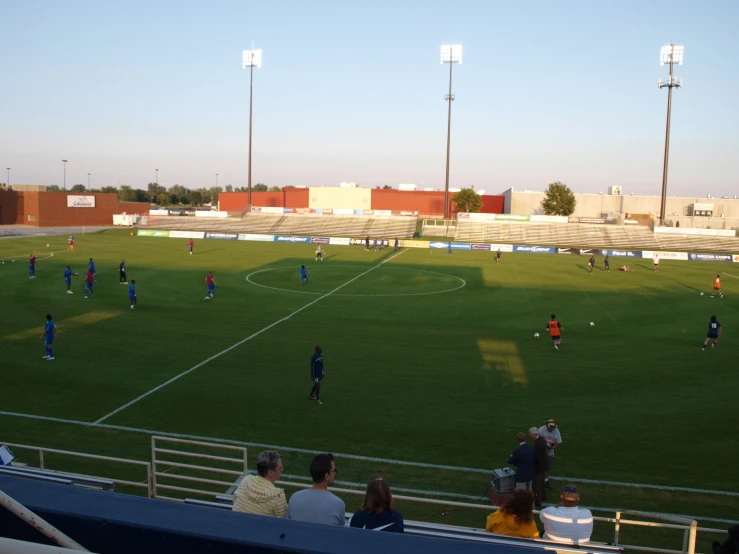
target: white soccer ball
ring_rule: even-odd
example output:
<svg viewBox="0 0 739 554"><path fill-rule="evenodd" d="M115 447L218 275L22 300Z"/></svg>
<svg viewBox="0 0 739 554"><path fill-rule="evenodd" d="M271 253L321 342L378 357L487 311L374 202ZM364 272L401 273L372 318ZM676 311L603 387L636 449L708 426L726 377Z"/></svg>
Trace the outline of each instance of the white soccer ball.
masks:
<svg viewBox="0 0 739 554"><path fill-rule="evenodd" d="M12 260L12 263L15 263L15 260Z"/></svg>
<svg viewBox="0 0 739 554"><path fill-rule="evenodd" d="M590 322L590 326L592 327L596 324L594 322Z"/></svg>
<svg viewBox="0 0 739 554"><path fill-rule="evenodd" d="M539 333L534 333L534 337L537 338L539 337Z"/></svg>
<svg viewBox="0 0 739 554"><path fill-rule="evenodd" d="M704 294L704 292L701 292L700 295L703 296Z"/></svg>

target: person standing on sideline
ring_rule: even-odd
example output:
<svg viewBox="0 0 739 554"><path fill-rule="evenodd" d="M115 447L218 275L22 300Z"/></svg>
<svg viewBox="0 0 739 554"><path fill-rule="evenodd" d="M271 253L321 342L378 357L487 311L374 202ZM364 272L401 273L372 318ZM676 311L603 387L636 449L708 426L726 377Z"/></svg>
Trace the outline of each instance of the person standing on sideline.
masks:
<svg viewBox="0 0 739 554"><path fill-rule="evenodd" d="M714 297L717 292L720 296L720 298L723 298L723 294L720 292L721 284L720 279L720 275L717 274L714 282L712 294L711 296Z"/></svg>
<svg viewBox="0 0 739 554"><path fill-rule="evenodd" d="M311 488L298 491L291 496L288 506L286 515L287 519L306 522L341 526L345 526L345 517L346 507L344 501L328 491L328 487L332 486L338 470L335 465L333 454L319 454L312 459L309 469L313 483Z"/></svg>
<svg viewBox="0 0 739 554"><path fill-rule="evenodd" d="M46 314L46 322L43 333L41 334L40 338L44 339L44 343L46 351L46 355L42 359L51 360L55 359L53 352L53 342L56 337L56 326L52 319L52 314Z"/></svg>
<svg viewBox="0 0 739 554"><path fill-rule="evenodd" d="M95 297L94 296L93 284L95 280L94 274L92 269L88 268L88 270L85 276L85 294L84 298L87 299L88 297L88 293L91 297Z"/></svg>
<svg viewBox="0 0 739 554"><path fill-rule="evenodd" d="M659 255L656 251L653 254L653 268L655 272L659 272Z"/></svg>
<svg viewBox="0 0 739 554"><path fill-rule="evenodd" d="M194 242L193 239L189 239L188 246L189 254L192 255L193 253Z"/></svg>
<svg viewBox="0 0 739 554"><path fill-rule="evenodd" d="M559 350L559 346L561 342L561 332L563 329L560 323L556 318L555 314L551 314L551 320L547 324L547 329L554 343L555 350Z"/></svg>
<svg viewBox="0 0 739 554"><path fill-rule="evenodd" d="M127 281L126 275L125 260L122 260L120 264L119 265L119 277L120 279L119 284L128 284Z"/></svg>
<svg viewBox="0 0 739 554"><path fill-rule="evenodd" d="M607 254L604 259L604 270L605 272L609 272L610 270L609 258Z"/></svg>
<svg viewBox="0 0 739 554"><path fill-rule="evenodd" d="M384 249L385 245L385 241L384 237L381 237L380 245L380 249Z"/></svg>
<svg viewBox="0 0 739 554"><path fill-rule="evenodd" d="M286 496L283 489L275 487L274 483L280 478L284 469L279 453L272 451L264 451L259 454L256 462L257 475L245 475L234 493L233 510L238 512L284 518L287 510Z"/></svg>
<svg viewBox="0 0 739 554"><path fill-rule="evenodd" d="M452 254L452 245L451 241L449 241L447 247L447 251L448 255Z"/></svg>
<svg viewBox="0 0 739 554"><path fill-rule="evenodd" d="M88 264L88 268L89 272L91 272L96 282L96 270L94 262L92 258L90 258Z"/></svg>
<svg viewBox="0 0 739 554"><path fill-rule="evenodd" d="M64 271L64 280L67 287L67 294L73 294L73 291L71 291L71 276L79 276L79 274L72 271L69 264Z"/></svg>
<svg viewBox="0 0 739 554"><path fill-rule="evenodd" d="M532 491L532 483L534 476L534 447L526 443L526 436L522 431L516 434L519 446L508 459L506 463L516 466L515 483L516 490L521 490Z"/></svg>
<svg viewBox="0 0 739 554"><path fill-rule="evenodd" d="M555 450L562 442L562 438L560 432L557 427L557 422L550 418L545 425L539 428L538 432L543 437L547 444L547 466L544 477L544 486L550 488L549 479L553 466Z"/></svg>
<svg viewBox="0 0 739 554"><path fill-rule="evenodd" d="M215 290L215 286L216 284L214 280L212 271L210 271L206 277L207 290L206 295L204 299L206 301L214 298Z"/></svg>
<svg viewBox="0 0 739 554"><path fill-rule="evenodd" d="M542 501L547 501L547 496L545 484L545 475L548 465L548 450L546 441L539 433L539 429L532 426L529 430L529 436L533 439L534 455L534 469L533 490L535 497L535 507L537 510L541 509Z"/></svg>
<svg viewBox="0 0 739 554"><path fill-rule="evenodd" d="M595 265L595 260L594 255L591 254L591 256L588 262L590 275L591 273L592 275Z"/></svg>
<svg viewBox="0 0 739 554"><path fill-rule="evenodd" d="M36 278L35 273L35 267L36 261L38 258L38 252L34 252L30 255L29 262L29 274L31 279L35 279Z"/></svg>
<svg viewBox="0 0 739 554"><path fill-rule="evenodd" d="M301 265L300 272L301 281L303 285L307 284L308 282L308 274L307 270L304 265Z"/></svg>
<svg viewBox="0 0 739 554"><path fill-rule="evenodd" d="M374 251L377 251L378 249L378 242L376 238L374 239L373 240L373 245Z"/></svg>
<svg viewBox="0 0 739 554"><path fill-rule="evenodd" d="M395 237L394 242L394 250L397 251L398 251L399 247L399 241L397 237Z"/></svg>
<svg viewBox="0 0 739 554"><path fill-rule="evenodd" d="M137 298L135 280L132 280L129 286L129 292L130 310L134 310L137 302Z"/></svg>
<svg viewBox="0 0 739 554"><path fill-rule="evenodd" d="M368 235L365 240L365 251L369 251L370 242L370 238L369 235Z"/></svg>
<svg viewBox="0 0 739 554"><path fill-rule="evenodd" d="M74 251L74 238L71 234L68 239L68 250Z"/></svg>
<svg viewBox="0 0 739 554"><path fill-rule="evenodd" d="M501 250L499 246L496 252L496 264L500 263L501 259Z"/></svg>
<svg viewBox="0 0 739 554"><path fill-rule="evenodd" d="M377 476L368 483L363 504L361 510L355 512L350 522L350 527L379 531L399 533L404 533L404 522L402 514L395 510L394 500L388 483L381 477Z"/></svg>
<svg viewBox="0 0 739 554"><path fill-rule="evenodd" d="M593 516L589 509L578 508L580 497L578 489L573 485L565 485L560 496L561 504L550 506L541 511L539 515L545 531L541 538L552 541L575 545L585 544L589 542L593 529Z"/></svg>
<svg viewBox="0 0 739 554"><path fill-rule="evenodd" d="M323 259L322 255L323 253L321 244L318 244L317 249L315 255L316 256L315 261L319 261L319 259L322 263Z"/></svg>
<svg viewBox="0 0 739 554"><path fill-rule="evenodd" d="M313 400L319 405L323 404L320 398L320 390L321 382L325 376L325 374L321 347L317 345L315 348L315 352L311 359L311 379L314 384L308 399Z"/></svg>
<svg viewBox="0 0 739 554"><path fill-rule="evenodd" d="M707 336L702 346L702 350L704 350L710 341L714 341L711 344L711 348L714 348L716 344L717 344L722 333L722 328L721 324L717 320L716 316L712 315L710 319L709 327Z"/></svg>

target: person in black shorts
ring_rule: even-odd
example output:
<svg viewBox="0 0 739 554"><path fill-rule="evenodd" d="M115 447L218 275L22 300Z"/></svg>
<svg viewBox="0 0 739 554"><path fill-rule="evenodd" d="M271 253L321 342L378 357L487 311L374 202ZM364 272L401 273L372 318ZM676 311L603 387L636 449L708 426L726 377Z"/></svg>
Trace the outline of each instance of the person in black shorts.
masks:
<svg viewBox="0 0 739 554"><path fill-rule="evenodd" d="M122 260L120 264L119 265L119 275L120 279L119 284L128 284L127 281L126 275L125 260Z"/></svg>

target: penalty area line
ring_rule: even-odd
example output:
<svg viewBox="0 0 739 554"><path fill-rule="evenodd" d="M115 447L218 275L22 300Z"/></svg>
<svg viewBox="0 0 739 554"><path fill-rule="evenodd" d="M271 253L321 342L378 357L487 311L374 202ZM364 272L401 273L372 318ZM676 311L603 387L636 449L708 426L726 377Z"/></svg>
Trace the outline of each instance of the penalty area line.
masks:
<svg viewBox="0 0 739 554"><path fill-rule="evenodd" d="M0 411L0 416L5 416L87 427L92 427L133 433L217 443L315 455L322 452L309 449L205 436L199 435L178 433L110 424L94 424L76 420L46 416L5 411ZM700 494L739 497L739 492L648 484L638 483L557 476L551 478L557 481L586 483L600 485L634 488L644 488L668 491L696 493ZM445 465L366 456L346 453L334 452L336 457L354 460L397 465L410 467L445 470L468 473L490 474L492 470L454 465Z"/></svg>
<svg viewBox="0 0 739 554"><path fill-rule="evenodd" d="M199 363L187 370L175 376L109 413L95 421L92 425L97 425L172 383L225 354L285 321L289 320L294 316L325 298L330 296L360 278L385 264L405 252L407 250L403 250L353 278L288 315L278 320Z"/></svg>

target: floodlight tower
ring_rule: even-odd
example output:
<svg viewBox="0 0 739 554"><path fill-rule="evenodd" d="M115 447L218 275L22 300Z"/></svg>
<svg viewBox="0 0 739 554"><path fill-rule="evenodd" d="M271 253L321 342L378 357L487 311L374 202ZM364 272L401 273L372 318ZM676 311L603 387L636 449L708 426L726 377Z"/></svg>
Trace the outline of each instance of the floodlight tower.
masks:
<svg viewBox="0 0 739 554"><path fill-rule="evenodd" d="M63 184L63 190L66 191L66 165L68 161L69 160L64 159L63 161L62 159L64 171Z"/></svg>
<svg viewBox="0 0 739 554"><path fill-rule="evenodd" d="M243 50L243 57L242 66L245 70L248 66L250 70L249 126L249 146L248 169L248 204L247 213L251 213L251 194L252 190L251 181L252 149L252 101L253 79L253 71L254 67L261 68L262 62L262 49L254 49L252 44L252 50Z"/></svg>
<svg viewBox="0 0 739 554"><path fill-rule="evenodd" d="M445 191L444 200L444 217L446 220L449 216L449 176L450 154L451 109L451 103L454 99L452 92L452 68L454 63L462 63L462 45L441 45L441 55L440 60L442 65L448 62L450 67L449 82L449 93L444 97L448 104L448 123L447 144L446 167Z"/></svg>
<svg viewBox="0 0 739 554"><path fill-rule="evenodd" d="M6 184L7 186L7 190L11 191L10 178L10 172L11 168L9 166L7 169L6 167L7 173L7 180Z"/></svg>
<svg viewBox="0 0 739 554"><path fill-rule="evenodd" d="M660 53L660 65L669 64L669 79L665 84L660 78L658 84L659 88L668 88L667 118L663 170L660 216L660 225L664 225L666 206L666 195L668 168L669 147L670 133L671 107L672 89L682 87L682 79L679 80L673 76L673 64L682 65L683 59L684 47L672 45L667 46L663 46Z"/></svg>

